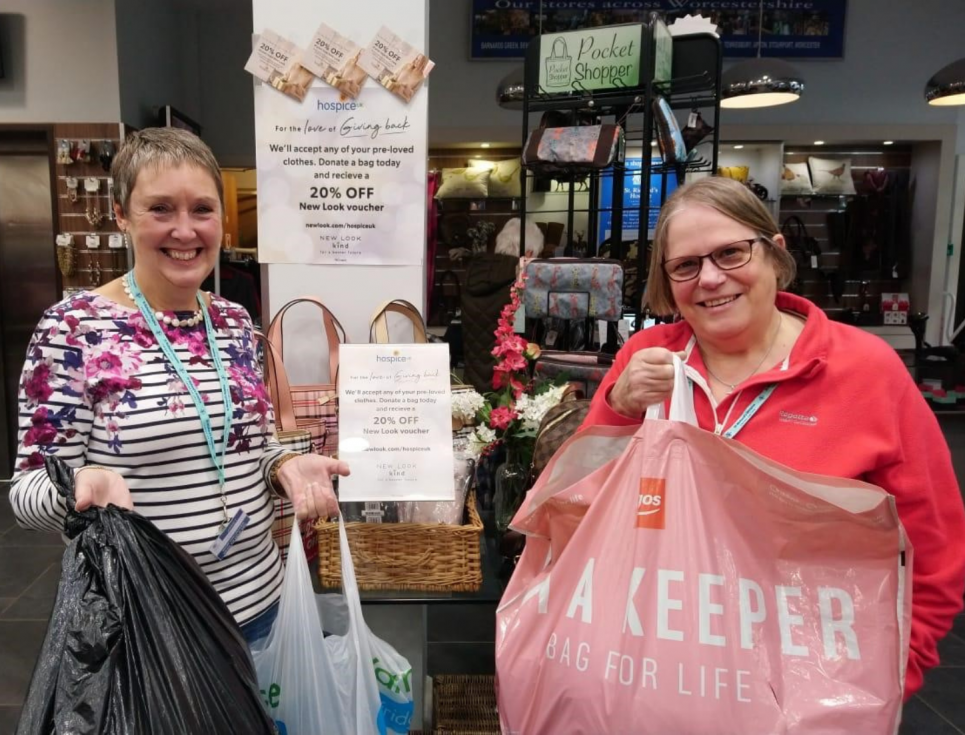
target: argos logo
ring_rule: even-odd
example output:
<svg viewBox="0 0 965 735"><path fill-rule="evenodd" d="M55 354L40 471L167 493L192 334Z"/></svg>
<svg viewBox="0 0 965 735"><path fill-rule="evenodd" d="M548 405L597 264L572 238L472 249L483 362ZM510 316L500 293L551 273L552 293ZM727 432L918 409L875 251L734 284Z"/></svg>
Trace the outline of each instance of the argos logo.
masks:
<svg viewBox="0 0 965 735"><path fill-rule="evenodd" d="M661 530L665 528L666 499L665 491L666 481L661 478L640 478L640 491L636 516L636 528L643 528Z"/></svg>

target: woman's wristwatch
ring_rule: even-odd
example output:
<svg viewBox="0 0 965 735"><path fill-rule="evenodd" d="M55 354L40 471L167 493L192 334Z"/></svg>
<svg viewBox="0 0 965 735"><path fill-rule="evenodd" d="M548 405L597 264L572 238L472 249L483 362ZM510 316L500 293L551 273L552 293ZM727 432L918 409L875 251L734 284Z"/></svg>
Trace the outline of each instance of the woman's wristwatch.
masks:
<svg viewBox="0 0 965 735"><path fill-rule="evenodd" d="M274 462L271 467L268 474L268 479L269 489L279 495L283 495L280 485L278 483L278 476L280 468L287 462L292 460L302 455L296 453L289 453L283 455Z"/></svg>

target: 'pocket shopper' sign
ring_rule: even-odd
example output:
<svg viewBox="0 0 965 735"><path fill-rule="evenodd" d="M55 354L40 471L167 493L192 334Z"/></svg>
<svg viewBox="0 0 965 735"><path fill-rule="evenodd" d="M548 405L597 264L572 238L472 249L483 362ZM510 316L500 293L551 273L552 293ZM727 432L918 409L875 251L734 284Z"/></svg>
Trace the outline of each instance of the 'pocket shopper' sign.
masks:
<svg viewBox="0 0 965 735"><path fill-rule="evenodd" d="M597 90L618 87L635 87L640 83L641 24L633 24L554 34L544 34L540 40L539 86L545 92L563 92L573 89Z"/></svg>

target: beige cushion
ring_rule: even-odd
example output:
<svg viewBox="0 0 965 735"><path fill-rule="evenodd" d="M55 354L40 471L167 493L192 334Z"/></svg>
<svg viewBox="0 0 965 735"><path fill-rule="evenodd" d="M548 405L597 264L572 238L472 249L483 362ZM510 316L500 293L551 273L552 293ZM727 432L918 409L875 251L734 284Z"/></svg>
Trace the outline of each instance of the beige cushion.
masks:
<svg viewBox="0 0 965 735"><path fill-rule="evenodd" d="M489 197L517 197L521 196L521 190L519 177L520 173L520 159L514 158L497 162L490 172L489 183Z"/></svg>
<svg viewBox="0 0 965 735"><path fill-rule="evenodd" d="M781 191L782 195L809 195L814 193L807 163L784 163L782 172L781 183Z"/></svg>
<svg viewBox="0 0 965 735"><path fill-rule="evenodd" d="M839 195L856 194L855 188L851 173L851 162L850 158L834 159L828 159L813 157L808 158L813 189L815 194L826 194Z"/></svg>
<svg viewBox="0 0 965 735"><path fill-rule="evenodd" d="M442 183L435 197L441 199L452 198L486 198L489 194L488 184L490 176L490 171L477 168L444 168L442 172Z"/></svg>

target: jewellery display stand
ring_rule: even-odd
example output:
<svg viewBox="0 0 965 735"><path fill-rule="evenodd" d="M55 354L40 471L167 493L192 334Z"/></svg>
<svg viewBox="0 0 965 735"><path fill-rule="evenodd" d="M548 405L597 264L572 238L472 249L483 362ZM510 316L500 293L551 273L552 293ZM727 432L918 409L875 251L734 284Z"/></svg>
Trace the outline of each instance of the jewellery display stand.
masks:
<svg viewBox="0 0 965 735"><path fill-rule="evenodd" d="M598 241L600 213L610 211L611 258L623 261L632 242L646 244L651 205L649 191L658 177L661 205L667 196L668 176L674 173L680 183L688 174L716 172L719 147L721 80L723 52L719 38L712 34L702 33L671 37L672 61L668 79L659 79L657 69L666 67L665 47L659 41L670 36L666 24L654 13L648 23L641 24L639 78L638 86L588 90L576 81L562 91L548 91L540 87L541 38L532 39L526 56L522 123L522 144L524 148L531 132L530 113L570 112L575 118L571 125L594 125L614 121L623 127L627 146L641 148L641 166L628 170L622 152L609 167L601 170L576 170L568 174L554 174L554 179L571 182L588 180L588 204L584 210L576 208L575 186L569 185L567 208L560 211L567 216L567 236L566 255L573 255L573 225L575 212L586 212L588 222L586 250L588 256L596 256L600 245ZM693 149L699 153L682 162L653 164L650 153L656 133L653 112L654 100L662 96L673 110L698 110L713 128L708 140ZM623 232L624 206L622 194L627 176L639 176L645 193L640 197L637 232ZM637 277L627 309L634 311L638 325L642 317L642 299L646 281L648 247L637 247ZM612 207L600 207L601 182L606 179L612 179ZM535 176L525 165L521 170L521 191L527 191L527 179ZM525 222L527 202L524 196L520 201L519 216ZM525 252L525 231L521 238L521 253Z"/></svg>
<svg viewBox="0 0 965 735"><path fill-rule="evenodd" d="M54 164L56 199L56 225L58 233L72 235L73 268L61 269L62 293L93 289L121 275L133 266L133 254L128 247L111 247L111 235L120 233L113 212L113 185L109 173L110 160L123 141L125 125L118 123L58 123L53 126L55 150L51 157ZM59 149L78 150L82 141L89 143L89 160L57 155ZM58 250L62 247L51 243Z"/></svg>

